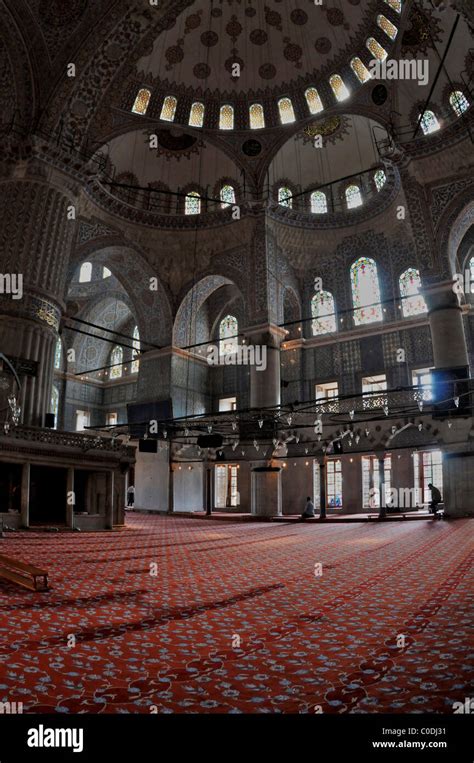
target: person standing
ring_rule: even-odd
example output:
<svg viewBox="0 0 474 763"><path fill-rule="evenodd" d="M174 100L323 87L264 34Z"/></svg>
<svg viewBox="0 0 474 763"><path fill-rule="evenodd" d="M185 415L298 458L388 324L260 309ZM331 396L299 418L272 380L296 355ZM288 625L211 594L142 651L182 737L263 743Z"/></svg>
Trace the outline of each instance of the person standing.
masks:
<svg viewBox="0 0 474 763"><path fill-rule="evenodd" d="M127 492L127 506L133 508L134 504L135 494L135 487L132 485L128 487Z"/></svg>
<svg viewBox="0 0 474 763"><path fill-rule="evenodd" d="M431 492L431 502L429 503L429 507L432 511L435 516L437 515L437 510L438 504L442 501L442 497L439 489L435 487L431 482L427 485Z"/></svg>

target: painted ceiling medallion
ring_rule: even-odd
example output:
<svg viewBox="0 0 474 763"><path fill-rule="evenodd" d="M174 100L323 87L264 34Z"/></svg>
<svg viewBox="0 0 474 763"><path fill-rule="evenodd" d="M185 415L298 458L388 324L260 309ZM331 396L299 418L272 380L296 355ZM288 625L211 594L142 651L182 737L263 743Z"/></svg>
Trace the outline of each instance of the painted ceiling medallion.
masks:
<svg viewBox="0 0 474 763"><path fill-rule="evenodd" d="M78 22L86 8L87 4L87 0L68 0L67 3L62 0L41 0L39 7L39 14L42 24L51 28L62 28L68 25L72 25Z"/></svg>
<svg viewBox="0 0 474 763"><path fill-rule="evenodd" d="M200 148L204 148L204 143L192 135L174 128L172 129L163 129L157 131L158 141L157 155L169 158L175 158L179 161L181 157L190 158L192 154L198 154Z"/></svg>
<svg viewBox="0 0 474 763"><path fill-rule="evenodd" d="M415 7L411 11L408 20L407 28L404 33L402 39L402 54L405 56L410 55L415 57L419 51L426 55L428 51L436 43L441 42L441 26L439 21L431 10L427 9L421 10Z"/></svg>
<svg viewBox="0 0 474 763"><path fill-rule="evenodd" d="M301 140L305 143L313 143L316 136L322 136L325 140L329 140L329 142L334 143L338 140L342 140L344 135L348 133L350 123L348 118L344 115L340 116L335 116L313 122L308 125L300 132L295 136L297 140Z"/></svg>

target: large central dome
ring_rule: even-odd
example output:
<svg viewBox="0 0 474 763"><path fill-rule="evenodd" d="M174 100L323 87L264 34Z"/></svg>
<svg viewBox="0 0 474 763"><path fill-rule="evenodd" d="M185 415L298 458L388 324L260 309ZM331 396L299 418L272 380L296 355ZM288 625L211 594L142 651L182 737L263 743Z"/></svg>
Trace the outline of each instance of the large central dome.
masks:
<svg viewBox="0 0 474 763"><path fill-rule="evenodd" d="M304 83L310 78L327 72L330 68L347 62L351 54L357 54L364 45L368 28L376 24L377 12L384 6L390 12L389 4L357 0L349 0L316 5L312 0L221 0L197 0L192 6L178 16L169 29L157 36L150 51L138 61L137 70L142 78L154 80L156 84L165 83L175 92L194 90L197 96L208 95L221 98L242 93L258 95L268 89L284 91L293 83Z"/></svg>

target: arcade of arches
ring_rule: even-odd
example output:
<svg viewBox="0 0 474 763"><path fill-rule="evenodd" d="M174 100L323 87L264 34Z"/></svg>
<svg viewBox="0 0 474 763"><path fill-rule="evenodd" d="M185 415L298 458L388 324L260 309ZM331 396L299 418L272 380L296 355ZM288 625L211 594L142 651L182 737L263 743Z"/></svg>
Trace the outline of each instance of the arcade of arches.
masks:
<svg viewBox="0 0 474 763"><path fill-rule="evenodd" d="M0 399L0 516L9 528L117 529L132 523L135 534L160 522L187 523L204 516L291 522L302 513L308 497L328 523L372 517L402 522L402 514L429 522L430 483L440 490L444 518L461 522L474 514L474 439L471 378L474 361L474 198L472 18L469 3L380 0L323 3L244 0L162 0L156 7L142 0L52 3L0 1L1 68L0 237L1 288L0 301ZM428 80L373 78L372 68L388 59L427 63ZM135 486L133 514L125 511L128 487Z"/></svg>

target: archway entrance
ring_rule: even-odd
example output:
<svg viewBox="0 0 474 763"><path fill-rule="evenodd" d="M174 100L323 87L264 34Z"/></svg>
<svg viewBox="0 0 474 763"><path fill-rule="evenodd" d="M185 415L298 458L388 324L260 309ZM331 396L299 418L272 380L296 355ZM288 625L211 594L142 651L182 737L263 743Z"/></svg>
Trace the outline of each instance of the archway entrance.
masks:
<svg viewBox="0 0 474 763"><path fill-rule="evenodd" d="M67 468L62 468L39 466L32 466L30 476L29 524L34 525L52 524L57 525L66 525L67 493Z"/></svg>

